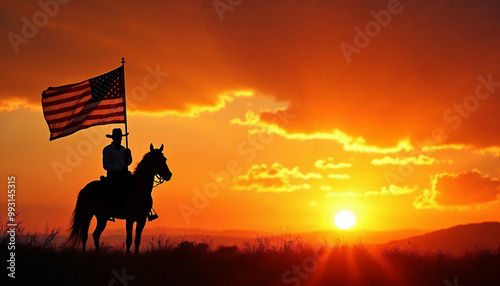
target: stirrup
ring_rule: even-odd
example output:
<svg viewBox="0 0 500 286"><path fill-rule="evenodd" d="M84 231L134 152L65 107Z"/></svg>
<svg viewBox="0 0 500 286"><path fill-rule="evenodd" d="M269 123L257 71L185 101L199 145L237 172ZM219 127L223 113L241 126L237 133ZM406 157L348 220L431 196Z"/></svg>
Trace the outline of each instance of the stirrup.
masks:
<svg viewBox="0 0 500 286"><path fill-rule="evenodd" d="M153 211L150 211L147 217L148 221L152 221L158 218L158 216L155 211L153 207L152 210Z"/></svg>

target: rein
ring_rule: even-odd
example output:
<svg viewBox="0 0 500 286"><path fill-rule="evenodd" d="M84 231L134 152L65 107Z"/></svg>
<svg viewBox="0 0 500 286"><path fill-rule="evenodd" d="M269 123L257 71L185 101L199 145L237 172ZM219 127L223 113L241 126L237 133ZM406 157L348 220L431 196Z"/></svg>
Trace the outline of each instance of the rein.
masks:
<svg viewBox="0 0 500 286"><path fill-rule="evenodd" d="M165 182L165 181L160 175L156 174L155 173L153 188L156 187Z"/></svg>

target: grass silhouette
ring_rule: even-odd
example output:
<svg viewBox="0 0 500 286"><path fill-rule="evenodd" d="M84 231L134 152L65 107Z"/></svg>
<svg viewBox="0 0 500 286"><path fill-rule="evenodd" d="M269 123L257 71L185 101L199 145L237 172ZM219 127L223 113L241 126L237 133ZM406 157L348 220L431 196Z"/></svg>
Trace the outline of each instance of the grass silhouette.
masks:
<svg viewBox="0 0 500 286"><path fill-rule="evenodd" d="M91 251L84 253L79 249L56 243L59 230L46 227L43 233L29 233L19 226L16 239L16 278L9 281L19 285L31 285L43 283L54 285L273 285L454 285L455 278L459 285L500 285L500 249L485 249L478 247L467 251L460 255L454 255L441 251L425 250L412 247L404 248L394 248L370 246L362 243L348 244L338 241L327 241L314 245L302 241L300 237L284 236L274 236L258 233L254 240L245 242L241 247L214 247L210 241L195 242L186 239L174 240L170 236L160 235L146 243L146 249L140 254L125 254L124 247L114 247L104 244L99 252ZM2 228L0 235L0 252L3 258L8 257L7 248L8 238L6 230Z"/></svg>

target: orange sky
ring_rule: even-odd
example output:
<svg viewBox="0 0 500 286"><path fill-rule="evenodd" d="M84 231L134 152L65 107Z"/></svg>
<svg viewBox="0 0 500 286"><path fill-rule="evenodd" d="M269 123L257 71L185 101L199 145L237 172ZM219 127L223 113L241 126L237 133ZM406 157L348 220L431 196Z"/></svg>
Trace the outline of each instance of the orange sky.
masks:
<svg viewBox="0 0 500 286"><path fill-rule="evenodd" d="M153 225L178 228L239 229L279 232L282 225L297 232L333 228L332 217L338 210L349 209L357 215L356 228L378 230L405 229L435 229L465 223L499 220L500 184L500 116L499 17L496 1L348 1L154 1L149 5L119 1L51 1L44 8L35 2L0 3L2 41L0 45L2 89L0 96L1 173L6 182L9 175L17 175L17 205L26 228L42 230L45 225L66 228L79 191L86 183L102 175L101 150L110 141L103 136L119 125L95 127L49 142L49 131L41 111L41 93L48 87L78 82L117 68L123 55L126 59L125 72L130 140L135 166L147 151L151 142L156 146L163 144L173 178L153 191L154 205L161 218ZM3 211L7 198L5 192L0 201ZM212 191L205 200L196 194Z"/></svg>

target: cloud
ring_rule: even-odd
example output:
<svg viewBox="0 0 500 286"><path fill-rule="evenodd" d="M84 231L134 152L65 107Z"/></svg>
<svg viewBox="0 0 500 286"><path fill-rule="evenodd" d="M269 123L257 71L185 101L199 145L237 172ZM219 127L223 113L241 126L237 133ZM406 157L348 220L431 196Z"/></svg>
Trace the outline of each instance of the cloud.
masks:
<svg viewBox="0 0 500 286"><path fill-rule="evenodd" d="M500 147L496 146L491 147L475 150L475 152L473 153L479 154L485 156L487 156L500 157Z"/></svg>
<svg viewBox="0 0 500 286"><path fill-rule="evenodd" d="M434 190L424 189L421 195L417 196L414 201L413 205L415 209L444 209L444 207L439 205L436 201L436 197L438 194L438 192Z"/></svg>
<svg viewBox="0 0 500 286"><path fill-rule="evenodd" d="M389 164L394 165L406 165L410 164L417 165L431 165L437 162L438 161L433 158L429 157L425 155L419 155L418 157L412 156L414 157L403 157L401 158L397 157L395 158L387 156L381 159L374 159L370 162L374 165L385 165Z"/></svg>
<svg viewBox="0 0 500 286"><path fill-rule="evenodd" d="M362 137L354 138L338 130L334 130L331 132L322 132L304 133L290 132L281 126L290 124L296 116L285 109L281 108L273 112L269 111L262 111L260 114L250 110L245 115L244 119L238 118L231 120L231 124L236 125L251 127L250 133L262 132L279 135L287 139L304 141L309 140L329 140L334 141L342 145L345 151L365 153L371 153L382 154L395 153L403 151L409 151L414 148L408 140L403 140L393 147L382 148L365 144L365 141ZM285 120L277 121L276 118L288 118Z"/></svg>
<svg viewBox="0 0 500 286"><path fill-rule="evenodd" d="M225 108L226 108L227 104L232 102L238 98L249 98L257 96L253 91L245 90L239 90L237 91L229 91L218 95L214 103L210 105L202 105L190 104L186 106L184 110L156 111L152 111L130 110L130 105L135 105L135 102L129 98L127 100L128 115L138 115L158 117L169 116L173 116L191 118L196 118L205 113L213 113ZM23 109L42 112L42 106L30 103L26 100L17 98L0 100L0 112L9 112Z"/></svg>
<svg viewBox="0 0 500 286"><path fill-rule="evenodd" d="M61 5L57 14L26 43L20 45L17 55L7 39L0 51L4 57L3 64L9 68L0 71L3 82L2 100L19 99L35 106L39 105L41 92L50 85L63 85L92 77L118 66L122 54L126 57L126 85L130 92L136 87L144 86L144 79L148 74L145 67L158 65L170 75L154 89L131 111L158 114L170 113L195 116L201 112L197 107L218 107L221 103L221 94L229 90L251 90L289 104L284 112L297 116L288 124L277 123L284 136L301 140L324 139L340 142L348 152L390 153L410 147L409 141L427 139L435 128L444 128L448 144L469 144L486 148L500 140L496 127L500 125L500 117L495 115L500 107L500 97L491 96L478 104L477 111L454 112L455 106L470 107L465 99L474 95L479 77L491 74L494 84L489 91L492 95L499 94L500 68L496 63L500 35L496 30L500 23L496 13L500 5L496 1L458 2L453 4L414 2L402 3L403 11L392 17L391 23L348 61L339 46L343 42L354 45L355 27L364 27L372 18L370 11L379 11L386 8L386 2L361 1L340 3L335 1L247 1L226 14L222 22L210 1L150 1L147 6L125 1L117 8L115 4L91 0ZM10 1L0 4L3 18L0 34L22 34L23 17L31 18L38 11L44 11L34 2ZM445 121L442 114L451 109L453 113ZM459 133L452 128L460 122ZM264 112L261 120L267 120ZM448 5L453 5L452 13Z"/></svg>
<svg viewBox="0 0 500 286"><path fill-rule="evenodd" d="M388 188L384 186L380 191L371 191L365 192L364 196L377 195L385 196L388 195L393 195L395 196L404 195L408 194L413 193L417 190L417 185L412 188L411 188L407 186L402 187L395 185L391 184Z"/></svg>
<svg viewBox="0 0 500 286"><path fill-rule="evenodd" d="M422 151L426 153L431 153L435 151L449 150L462 151L472 150L474 148L470 145L458 144L442 144L438 145L432 145L424 146L422 147Z"/></svg>
<svg viewBox="0 0 500 286"><path fill-rule="evenodd" d="M335 169L348 168L352 167L352 164L350 163L342 163L344 162L336 163L332 162L334 161L332 157L329 157L324 160L323 159L319 159L315 162L315 166L316 168L324 170L329 169Z"/></svg>
<svg viewBox="0 0 500 286"><path fill-rule="evenodd" d="M275 163L270 166L263 164L251 166L245 174L237 176L234 181L230 189L241 191L272 192L280 193L283 192L292 192L297 190L310 189L311 185L305 182L312 179L322 179L321 175L317 173L303 173L296 167L289 169L279 163Z"/></svg>
<svg viewBox="0 0 500 286"><path fill-rule="evenodd" d="M138 115L156 116L157 117L168 116L168 115L180 117L195 118L199 117L203 113L213 113L225 108L228 103L233 102L237 98L245 98L255 97L254 91L239 90L241 91L229 91L218 95L216 101L211 105L200 105L190 104L186 106L184 110L159 111L155 112L142 111L138 110L129 112L129 114Z"/></svg>
<svg viewBox="0 0 500 286"><path fill-rule="evenodd" d="M13 99L1 100L0 103L0 112L10 112L25 109L32 111L42 111L41 105L35 105L28 103L28 101L24 99L14 98Z"/></svg>
<svg viewBox="0 0 500 286"><path fill-rule="evenodd" d="M500 200L500 180L496 178L492 178L487 175L483 175L477 170L470 171L454 174L443 173L432 177L432 186L431 190L424 190L423 194L419 195L414 201L414 205L416 209L431 208L444 209L448 207L454 207L464 209L473 206L481 206Z"/></svg>

